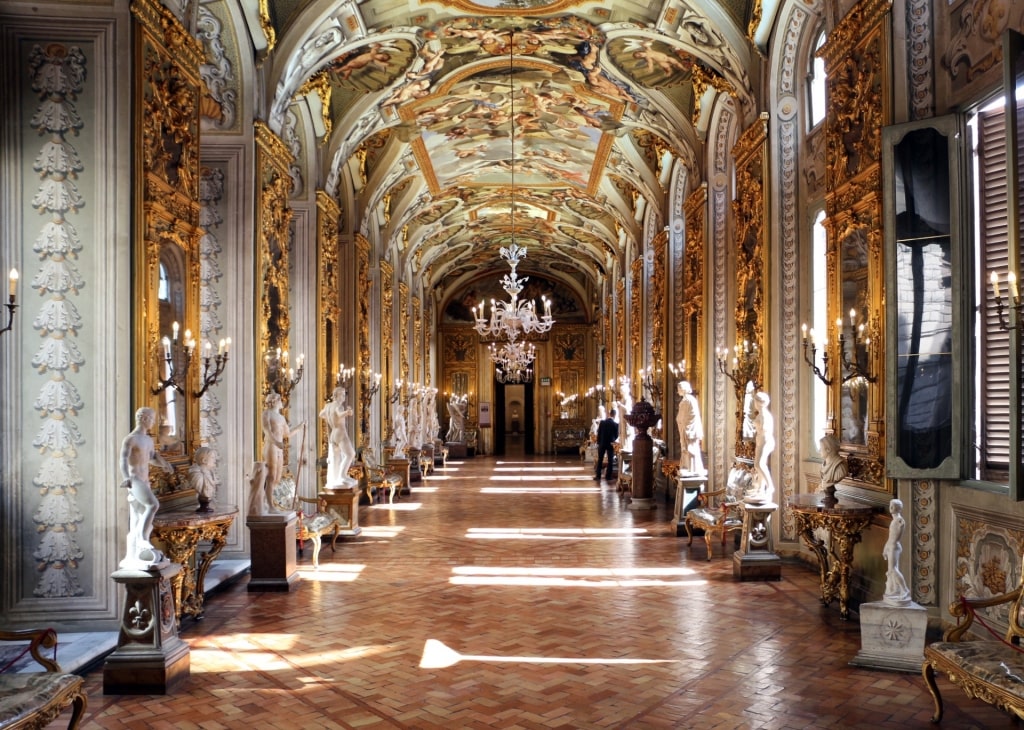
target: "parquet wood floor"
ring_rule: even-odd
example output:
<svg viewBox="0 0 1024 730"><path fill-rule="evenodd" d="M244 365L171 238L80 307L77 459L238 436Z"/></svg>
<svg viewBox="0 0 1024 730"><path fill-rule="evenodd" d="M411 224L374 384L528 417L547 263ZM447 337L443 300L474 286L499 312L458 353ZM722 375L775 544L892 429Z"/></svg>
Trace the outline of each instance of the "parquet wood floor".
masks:
<svg viewBox="0 0 1024 730"><path fill-rule="evenodd" d="M840 622L837 608L820 605L817 573L803 563L785 563L780 582L737 582L732 578L731 544L709 562L700 539L691 548L671 530L671 505L645 511L628 511L610 483L594 481L590 469L571 457L477 458L451 464L392 505L361 507L362 535L321 553L321 568L312 570L309 549L300 561L302 580L288 593L248 593L245 578L209 596L203 621L185 620L181 633L191 646L191 677L168 696L103 696L101 670L87 674L89 702L85 728L275 728L554 729L929 728L932 702L920 676L849 667L860 647L859 622ZM1017 722L940 680L947 701L943 728L1015 728ZM66 727L67 713L52 726Z"/></svg>

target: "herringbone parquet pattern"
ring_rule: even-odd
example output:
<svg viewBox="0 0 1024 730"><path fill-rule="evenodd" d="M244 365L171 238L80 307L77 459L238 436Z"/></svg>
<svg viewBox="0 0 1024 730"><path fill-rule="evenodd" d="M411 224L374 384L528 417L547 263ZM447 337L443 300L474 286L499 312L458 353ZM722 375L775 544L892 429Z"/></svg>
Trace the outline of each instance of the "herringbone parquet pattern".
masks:
<svg viewBox="0 0 1024 730"><path fill-rule="evenodd" d="M611 484L592 480L590 470L570 458L507 461L479 456L439 472L395 504L361 508L362 535L321 553L320 571L311 569L308 549L302 561L302 580L288 593L247 593L245 578L209 597L204 621L185 620L181 633L191 646L191 679L169 696L103 696L101 670L88 675L89 708L85 728L446 728L705 728L930 728L931 700L919 675L870 671L847 666L860 648L858 621L840 622L837 608L819 605L816 572L801 563L785 563L781 582L737 582L732 578L731 544L708 563L703 543L675 537L669 521L671 505L648 511L628 511ZM945 728L1015 727L1014 720L942 682L946 695Z"/></svg>

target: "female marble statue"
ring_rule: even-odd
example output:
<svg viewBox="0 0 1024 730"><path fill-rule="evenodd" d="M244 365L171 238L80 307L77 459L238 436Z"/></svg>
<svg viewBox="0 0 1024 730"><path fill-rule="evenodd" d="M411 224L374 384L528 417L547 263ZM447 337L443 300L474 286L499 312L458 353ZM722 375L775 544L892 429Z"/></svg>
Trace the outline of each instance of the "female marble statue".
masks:
<svg viewBox="0 0 1024 730"><path fill-rule="evenodd" d="M635 436L636 431L634 427L629 425L625 417L632 412L633 405L633 401L631 393L631 383L629 379L624 376L620 378L620 399L614 403L618 416L620 443L621 451L631 452L633 439Z"/></svg>
<svg viewBox="0 0 1024 730"><path fill-rule="evenodd" d="M156 412L150 407L140 407L136 413L136 427L123 439L120 454L121 487L128 490L129 520L126 555L120 567L135 568L160 563L164 558L161 552L155 549L150 541L154 520L160 504L149 483L149 466L154 464L173 474L173 467L156 449L150 431L156 423Z"/></svg>
<svg viewBox="0 0 1024 730"><path fill-rule="evenodd" d="M348 422L353 413L352 408L347 405L347 387L340 385L334 389L331 399L324 406L319 415L329 429L328 442L327 469L325 485L327 489L354 485L356 481L347 475L355 456L355 450L348 431Z"/></svg>
<svg viewBox="0 0 1024 730"><path fill-rule="evenodd" d="M885 590L883 600L887 603L897 605L906 605L912 601L910 591L899 567L899 563L902 550L901 541L905 526L905 520L902 515L903 503L898 499L891 499L890 504L890 511L892 518L890 525L888 539L883 549L883 556L888 565Z"/></svg>
<svg viewBox="0 0 1024 730"><path fill-rule="evenodd" d="M683 380L678 383L677 392L681 397L678 407L676 421L680 442L680 467L683 473L702 475L706 474L703 464L701 449L701 443L704 437L704 431L698 402L688 381Z"/></svg>
<svg viewBox="0 0 1024 730"><path fill-rule="evenodd" d="M763 391L757 391L752 399L752 423L755 433L754 475L750 492L746 497L751 500L766 502L772 501L774 494L774 483L770 472L769 459L775 448L774 419L768 408L770 401L768 394Z"/></svg>
<svg viewBox="0 0 1024 730"><path fill-rule="evenodd" d="M271 392L266 396L265 407L261 419L263 438L263 461L266 465L266 489L268 494L272 494L274 490L280 482L284 473L285 465L284 461L287 440L293 434L298 432L304 428L304 423L297 427L291 428L280 410L283 404L281 396L276 392Z"/></svg>
<svg viewBox="0 0 1024 730"><path fill-rule="evenodd" d="M449 442L462 442L465 438L465 422L468 399L464 396L453 396L448 404L448 408L450 416L450 424L446 440Z"/></svg>
<svg viewBox="0 0 1024 730"><path fill-rule="evenodd" d="M405 413L405 407L400 399L395 399L393 403L392 418L392 440L394 449L393 454L393 458L400 459L406 458L405 450L407 445L408 439L407 427Z"/></svg>

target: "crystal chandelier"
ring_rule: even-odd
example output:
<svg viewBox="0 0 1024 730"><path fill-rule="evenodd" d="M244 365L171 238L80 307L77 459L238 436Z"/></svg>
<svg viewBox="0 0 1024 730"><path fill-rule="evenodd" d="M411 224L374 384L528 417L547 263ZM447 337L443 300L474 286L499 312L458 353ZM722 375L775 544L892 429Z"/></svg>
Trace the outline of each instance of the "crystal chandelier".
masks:
<svg viewBox="0 0 1024 730"><path fill-rule="evenodd" d="M509 263L511 271L501 279L502 287L509 297L508 302L491 300L490 318L487 317L484 302L473 308L476 331L482 338L492 340L489 350L498 382L511 384L532 382L533 374L532 365L536 352L535 345L526 342L526 335L544 334L549 331L554 323L551 313L551 302L542 296L543 314L538 315L534 300L520 300L519 296L529 278L517 275L517 266L527 254L526 248L516 244L515 125L513 39L510 33L509 51L510 146L511 156L510 172L511 186L511 244L500 249L500 256Z"/></svg>

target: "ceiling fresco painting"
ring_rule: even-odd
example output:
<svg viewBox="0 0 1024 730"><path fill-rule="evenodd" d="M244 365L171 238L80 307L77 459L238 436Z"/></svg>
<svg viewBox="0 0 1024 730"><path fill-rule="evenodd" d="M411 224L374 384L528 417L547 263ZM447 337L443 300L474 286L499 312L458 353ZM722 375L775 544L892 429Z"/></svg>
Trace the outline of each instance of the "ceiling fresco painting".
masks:
<svg viewBox="0 0 1024 730"><path fill-rule="evenodd" d="M439 307L496 284L505 271L498 249L514 242L529 249L527 261L538 286L580 295L597 291L628 268L627 252L644 246L652 209L668 224L668 181L675 166L689 168L686 178L700 185L703 136L698 130L702 101L721 93L733 97L742 116L756 115L747 70L756 54L745 24L761 10L759 0L667 0L657 4L628 0L600 4L578 0L447 0L400 3L389 0L293 0L276 5L272 19L278 39L272 66L278 92L271 106L271 126L297 98L329 85L329 116L324 141L331 164L326 185L328 193L358 206L344 217L402 271L406 264L423 277ZM560 318L580 311L577 301Z"/></svg>

